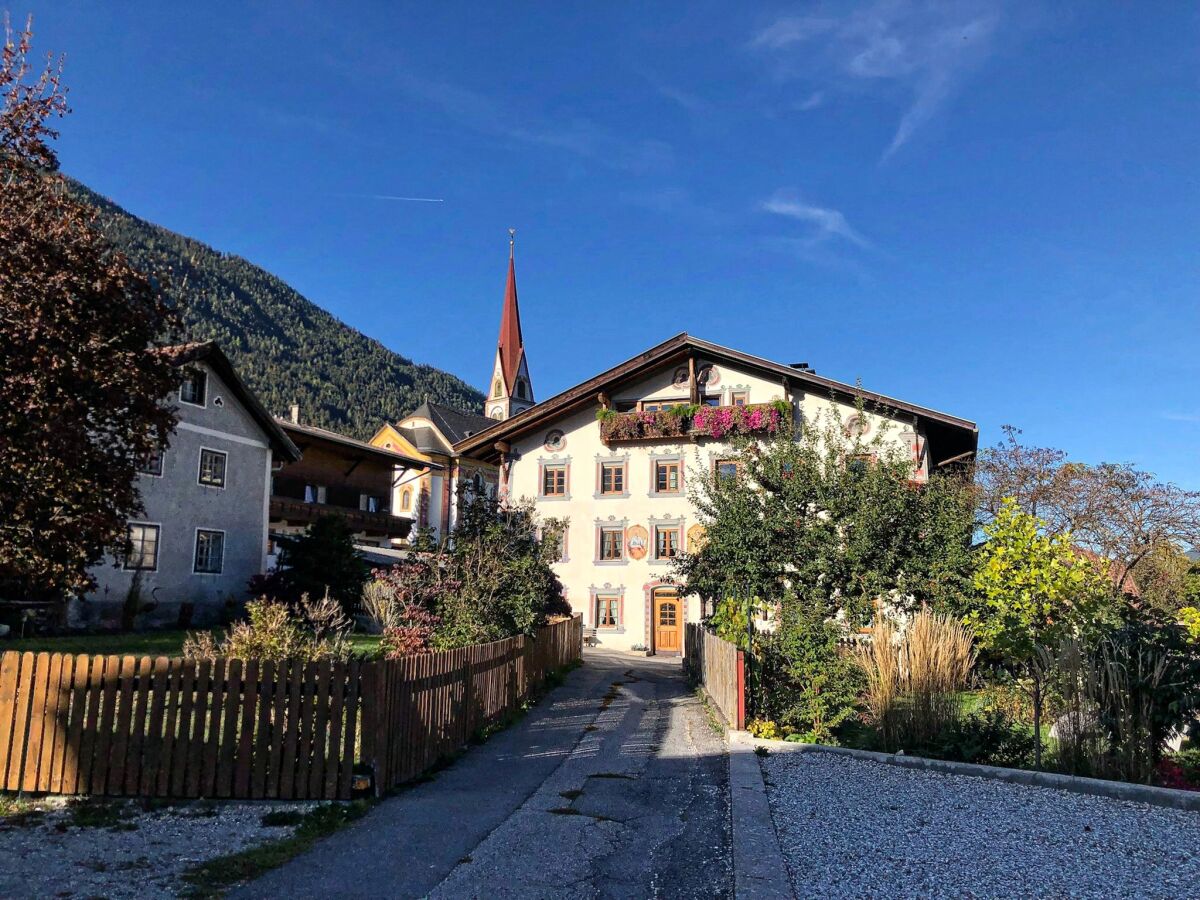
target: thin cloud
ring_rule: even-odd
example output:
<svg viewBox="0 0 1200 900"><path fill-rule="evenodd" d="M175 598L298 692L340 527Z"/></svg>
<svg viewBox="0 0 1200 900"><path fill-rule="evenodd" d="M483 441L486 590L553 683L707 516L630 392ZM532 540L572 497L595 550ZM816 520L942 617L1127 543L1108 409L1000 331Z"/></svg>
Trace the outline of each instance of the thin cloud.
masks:
<svg viewBox="0 0 1200 900"><path fill-rule="evenodd" d="M824 104L826 95L824 91L815 91L805 99L796 105L796 109L803 112L814 110Z"/></svg>
<svg viewBox="0 0 1200 900"><path fill-rule="evenodd" d="M970 75L991 55L1001 20L999 0L972 0L952 6L918 0L882 0L864 8L853 8L840 17L781 16L763 27L749 41L750 50L765 56L773 65L776 77L785 82L804 82L809 90L848 93L880 90L889 96L905 96L904 110L882 158L887 159L910 140L914 134L947 107Z"/></svg>
<svg viewBox="0 0 1200 900"><path fill-rule="evenodd" d="M335 196L385 201L397 201L431 203L445 203L444 198L435 198L406 196L379 194L369 194L342 193Z"/></svg>
<svg viewBox="0 0 1200 900"><path fill-rule="evenodd" d="M1200 413L1174 412L1165 412L1161 414L1162 418L1170 421L1192 423L1200 423Z"/></svg>
<svg viewBox="0 0 1200 900"><path fill-rule="evenodd" d="M871 248L870 242L851 226L843 213L835 209L813 205L802 200L794 193L781 191L761 203L759 210L798 221L812 227L807 235L789 240L807 241L811 245L822 244L837 238L864 249Z"/></svg>
<svg viewBox="0 0 1200 900"><path fill-rule="evenodd" d="M673 150L666 142L652 139L631 139L613 133L591 120L580 116L565 121L540 120L533 116L514 113L497 100L450 83L403 75L400 79L400 87L412 97L437 108L457 123L479 133L522 143L559 149L597 162L609 168L641 174L668 169L673 163Z"/></svg>

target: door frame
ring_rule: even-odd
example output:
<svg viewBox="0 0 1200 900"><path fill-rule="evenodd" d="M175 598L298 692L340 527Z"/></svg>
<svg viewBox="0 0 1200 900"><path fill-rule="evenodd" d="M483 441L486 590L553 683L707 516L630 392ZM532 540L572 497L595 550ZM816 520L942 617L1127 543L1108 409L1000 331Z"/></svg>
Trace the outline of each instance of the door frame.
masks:
<svg viewBox="0 0 1200 900"><path fill-rule="evenodd" d="M683 641L685 609L683 596L678 586L659 584L649 588L650 645L652 655L660 655L657 643L658 617L657 612L659 599L659 595L671 595L676 606L677 627L679 635L680 646L678 651L663 651L673 656L683 656Z"/></svg>

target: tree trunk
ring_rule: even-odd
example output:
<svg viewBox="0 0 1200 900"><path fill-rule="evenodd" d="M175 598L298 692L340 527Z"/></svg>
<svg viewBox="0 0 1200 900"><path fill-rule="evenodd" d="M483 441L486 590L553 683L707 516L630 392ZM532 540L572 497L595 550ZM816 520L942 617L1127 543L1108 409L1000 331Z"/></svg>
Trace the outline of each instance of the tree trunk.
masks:
<svg viewBox="0 0 1200 900"><path fill-rule="evenodd" d="M1042 750L1041 731L1042 698L1041 681L1040 673L1034 671L1033 678L1033 724L1035 743L1035 769L1040 771Z"/></svg>

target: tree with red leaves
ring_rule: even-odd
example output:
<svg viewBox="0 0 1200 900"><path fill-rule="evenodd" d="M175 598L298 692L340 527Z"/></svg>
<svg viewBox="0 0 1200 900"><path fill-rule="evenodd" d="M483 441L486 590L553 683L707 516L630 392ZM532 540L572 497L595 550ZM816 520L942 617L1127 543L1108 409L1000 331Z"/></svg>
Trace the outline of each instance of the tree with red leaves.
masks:
<svg viewBox="0 0 1200 900"><path fill-rule="evenodd" d="M156 280L132 267L94 228L94 213L70 193L50 142L59 136L49 123L69 112L61 80L62 60L48 57L38 76L31 76L31 23L16 34L6 20L0 79L0 362L0 599L15 602L62 600L93 585L89 571L107 551L122 552L129 518L141 512L136 476L141 460L166 444L176 418L164 401L178 376L161 349L161 340L170 336L175 319Z"/></svg>

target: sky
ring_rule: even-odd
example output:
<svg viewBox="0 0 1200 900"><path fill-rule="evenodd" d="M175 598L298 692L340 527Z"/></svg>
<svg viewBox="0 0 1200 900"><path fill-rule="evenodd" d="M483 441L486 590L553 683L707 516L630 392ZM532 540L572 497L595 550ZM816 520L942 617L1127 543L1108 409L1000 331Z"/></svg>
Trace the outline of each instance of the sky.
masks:
<svg viewBox="0 0 1200 900"><path fill-rule="evenodd" d="M140 216L261 265L349 324L412 359L436 365L482 388L493 365L511 228L516 228L517 280L534 394L544 399L681 331L781 362L807 361L821 374L977 421L986 447L1011 423L1033 444L1059 447L1083 462L1130 462L1189 488L1200 488L1200 10L1189 3L821 2L764 5L713 3L91 3L0 0L18 22L33 13L37 50L63 52L72 108L57 148L65 171Z"/></svg>

